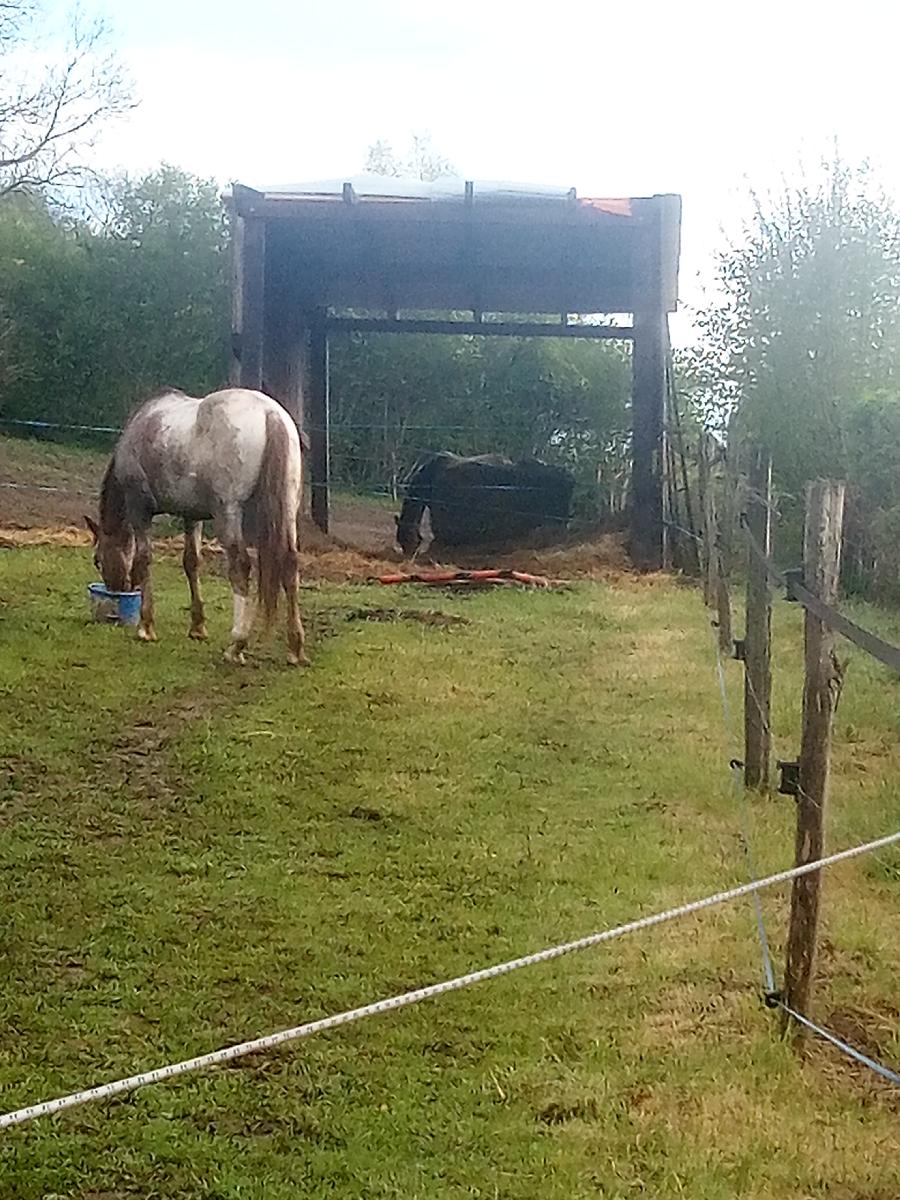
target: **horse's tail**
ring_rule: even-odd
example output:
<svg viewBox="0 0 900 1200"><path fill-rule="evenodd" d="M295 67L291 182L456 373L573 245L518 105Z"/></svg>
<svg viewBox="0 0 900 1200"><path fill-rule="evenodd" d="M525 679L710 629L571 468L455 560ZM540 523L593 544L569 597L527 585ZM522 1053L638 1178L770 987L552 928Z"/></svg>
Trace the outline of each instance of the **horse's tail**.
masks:
<svg viewBox="0 0 900 1200"><path fill-rule="evenodd" d="M280 592L291 571L297 552L297 511L299 503L299 474L294 443L284 419L270 411L266 416L266 439L256 491L256 535L258 574L258 600L265 627L270 626L276 616Z"/></svg>

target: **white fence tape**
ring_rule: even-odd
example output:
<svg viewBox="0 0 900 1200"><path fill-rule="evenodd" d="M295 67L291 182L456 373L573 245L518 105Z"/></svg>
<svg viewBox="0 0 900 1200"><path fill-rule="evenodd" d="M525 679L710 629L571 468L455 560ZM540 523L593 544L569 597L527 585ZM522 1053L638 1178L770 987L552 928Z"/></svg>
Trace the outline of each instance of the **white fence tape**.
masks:
<svg viewBox="0 0 900 1200"><path fill-rule="evenodd" d="M769 876L706 897L556 946L334 1015L95 1087L25 1107L0 1116L0 1130L92 1102L106 1099L185 1074L220 1065L251 1054L267 1050L371 1016L401 1008L539 963L548 961L748 895L762 888L771 887L832 864L847 860L900 841L900 830L878 839Z"/></svg>

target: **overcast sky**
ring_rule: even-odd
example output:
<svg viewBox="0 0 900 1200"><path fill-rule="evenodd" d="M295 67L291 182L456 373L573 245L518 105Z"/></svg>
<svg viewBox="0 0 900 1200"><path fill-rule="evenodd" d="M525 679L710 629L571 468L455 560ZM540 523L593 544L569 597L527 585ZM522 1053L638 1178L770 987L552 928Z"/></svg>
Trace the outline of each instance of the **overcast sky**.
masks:
<svg viewBox="0 0 900 1200"><path fill-rule="evenodd" d="M104 163L140 171L165 159L199 174L256 185L358 174L368 145L382 137L402 149L412 133L425 132L466 178L574 185L582 195L636 195L679 191L685 199L681 296L696 304L722 225L734 227L749 183L761 190L817 161L837 140L844 158L871 160L890 189L900 193L897 71L899 6L862 0L852 5L800 0L617 2L578 0L528 5L526 0L164 0L83 0L82 8L107 15L141 103L137 111L105 136L97 151Z"/></svg>

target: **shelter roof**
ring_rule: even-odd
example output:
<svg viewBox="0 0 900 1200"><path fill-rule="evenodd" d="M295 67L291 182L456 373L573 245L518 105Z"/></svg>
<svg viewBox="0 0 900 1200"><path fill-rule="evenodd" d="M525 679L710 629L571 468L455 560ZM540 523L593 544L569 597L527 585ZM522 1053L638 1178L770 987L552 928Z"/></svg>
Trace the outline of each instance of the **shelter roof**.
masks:
<svg viewBox="0 0 900 1200"><path fill-rule="evenodd" d="M680 197L671 195L636 198L580 197L576 189L495 181L472 182L453 177L429 181L365 175L342 179L251 188L236 183L228 198L240 218L265 221L267 264L295 278L304 306L385 310L468 310L504 313L626 313L641 307L646 294L648 249L652 246L664 306L670 312L676 307L680 238Z"/></svg>

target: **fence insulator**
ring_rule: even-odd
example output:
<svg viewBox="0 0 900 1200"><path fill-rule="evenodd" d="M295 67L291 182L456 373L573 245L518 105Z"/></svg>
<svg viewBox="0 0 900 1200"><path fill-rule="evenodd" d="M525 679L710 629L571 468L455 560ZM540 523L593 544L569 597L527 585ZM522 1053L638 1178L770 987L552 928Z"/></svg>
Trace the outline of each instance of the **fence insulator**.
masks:
<svg viewBox="0 0 900 1200"><path fill-rule="evenodd" d="M780 794L797 797L800 793L800 765L798 760L791 761L778 761L777 766L780 772L780 780L778 790Z"/></svg>

